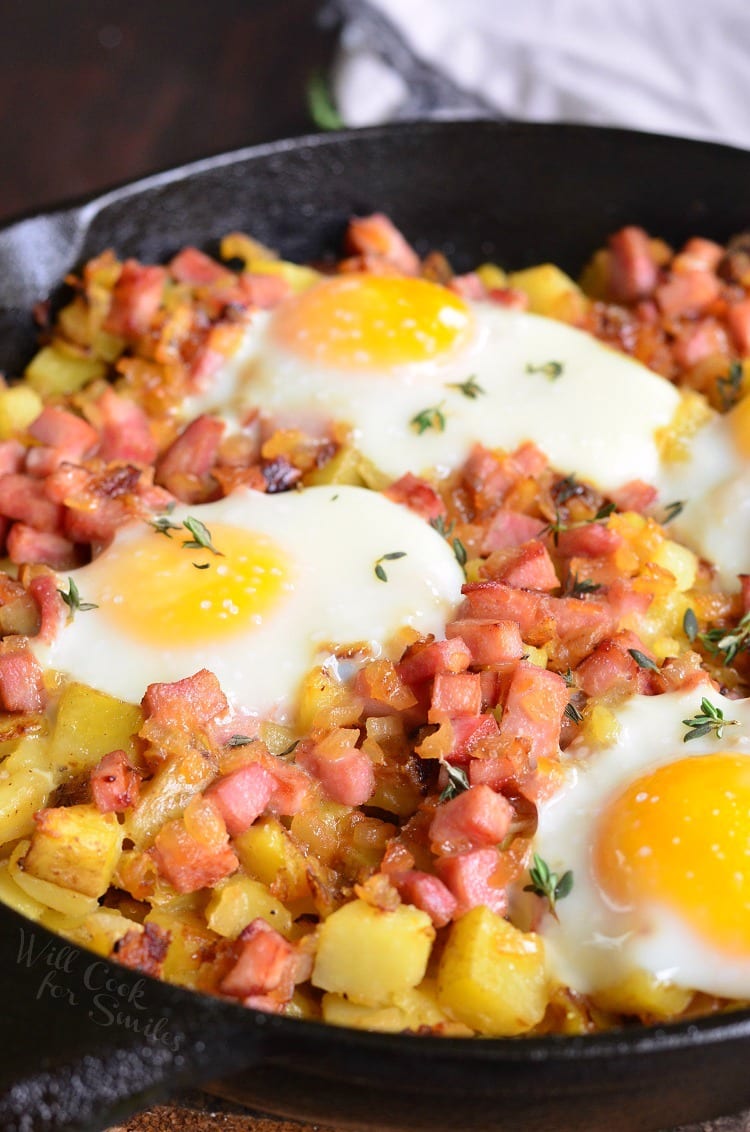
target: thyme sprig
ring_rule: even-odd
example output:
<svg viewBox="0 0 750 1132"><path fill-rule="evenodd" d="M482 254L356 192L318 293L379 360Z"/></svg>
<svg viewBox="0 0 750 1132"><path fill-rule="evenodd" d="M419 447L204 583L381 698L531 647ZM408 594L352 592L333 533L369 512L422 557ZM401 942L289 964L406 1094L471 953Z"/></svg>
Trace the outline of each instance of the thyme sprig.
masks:
<svg viewBox="0 0 750 1132"><path fill-rule="evenodd" d="M151 526L159 533L171 538L174 531L181 532L185 529L192 537L183 541L182 546L186 549L206 549L217 556L224 556L222 552L213 545L210 532L203 522L189 515L181 524L173 523L168 514L149 521ZM206 569L207 565L198 565L194 563L198 569Z"/></svg>
<svg viewBox="0 0 750 1132"><path fill-rule="evenodd" d="M440 432L445 431L446 425L446 419L443 409L442 401L439 405L429 407L416 414L410 421L410 425L420 436L427 431L431 429Z"/></svg>
<svg viewBox="0 0 750 1132"><path fill-rule="evenodd" d="M632 648L627 650L629 654L639 667L648 671L659 672L659 667L652 659L640 650L636 648Z"/></svg>
<svg viewBox="0 0 750 1132"><path fill-rule="evenodd" d="M550 913L557 919L556 903L563 899L572 891L574 878L572 870L567 870L561 876L552 871L547 863L536 852L533 857L533 864L529 870L530 883L524 887L524 891L531 892L547 901Z"/></svg>
<svg viewBox="0 0 750 1132"><path fill-rule="evenodd" d="M530 363L526 364L525 371L528 374L540 374L546 377L551 381L557 380L564 372L564 363L552 360L538 365Z"/></svg>
<svg viewBox="0 0 750 1132"><path fill-rule="evenodd" d="M721 739L726 726L738 725L738 720L726 720L722 709L713 704L704 696L701 701L701 711L691 718L682 720L682 724L689 729L683 737L683 742L687 742L704 737L714 731L716 739Z"/></svg>
<svg viewBox="0 0 750 1132"><path fill-rule="evenodd" d="M394 561L405 557L407 552L399 551L386 553L375 561L374 571L375 575L381 582L388 582L388 576L386 571L382 564L384 562Z"/></svg>
<svg viewBox="0 0 750 1132"><path fill-rule="evenodd" d="M57 589L64 603L68 606L70 620L74 617L75 613L97 609L98 605L94 603L82 601L80 595L77 585L73 578L68 576L68 590Z"/></svg>
<svg viewBox="0 0 750 1132"><path fill-rule="evenodd" d="M576 573L568 573L562 589L563 596L571 596L577 598L581 598L589 594L595 593L602 589L602 585L589 578L580 579Z"/></svg>
<svg viewBox="0 0 750 1132"><path fill-rule="evenodd" d="M460 767L454 766L443 759L442 764L447 773L448 778L448 782L438 798L440 803L451 800L455 797L469 789L469 781L466 772Z"/></svg>
<svg viewBox="0 0 750 1132"><path fill-rule="evenodd" d="M572 522L566 522L562 517L559 509L555 506L555 519L546 525L540 533L540 537L552 533L554 544L557 548L559 541L559 534L593 524L606 522L610 516L616 509L616 505L612 501L602 505L593 517Z"/></svg>
<svg viewBox="0 0 750 1132"><path fill-rule="evenodd" d="M747 612L734 629L718 628L709 630L699 635L699 639L710 653L715 656L723 653L723 664L727 665L731 664L739 653L750 649L750 612ZM690 611L686 611L686 618Z"/></svg>
<svg viewBox="0 0 750 1132"><path fill-rule="evenodd" d="M448 383L446 387L460 392L469 399L473 400L477 399L480 395L486 395L486 390L478 384L474 374L465 381L461 383Z"/></svg>
<svg viewBox="0 0 750 1132"><path fill-rule="evenodd" d="M726 412L735 406L741 395L744 374L742 362L735 360L730 363L727 375L718 379L715 386L721 402L722 411Z"/></svg>
<svg viewBox="0 0 750 1132"><path fill-rule="evenodd" d="M666 505L665 506L665 513L661 521L662 526L666 525L679 516L682 512L685 506L685 501L679 500Z"/></svg>

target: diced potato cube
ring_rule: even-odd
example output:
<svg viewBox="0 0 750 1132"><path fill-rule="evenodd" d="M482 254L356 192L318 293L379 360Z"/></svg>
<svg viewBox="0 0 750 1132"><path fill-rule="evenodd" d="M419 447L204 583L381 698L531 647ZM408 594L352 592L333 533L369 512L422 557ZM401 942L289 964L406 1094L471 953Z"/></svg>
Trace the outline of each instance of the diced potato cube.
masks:
<svg viewBox="0 0 750 1132"><path fill-rule="evenodd" d="M115 944L131 930L141 931L141 925L127 918L119 911L106 908L98 908L74 925L61 929L68 939L105 957L109 956ZM60 930L51 924L47 925L47 918L44 917L45 926L50 926L51 930Z"/></svg>
<svg viewBox="0 0 750 1132"><path fill-rule="evenodd" d="M29 385L44 398L58 394L68 394L76 392L96 378L104 377L107 369L106 364L94 358L75 357L64 353L53 345L43 347L35 356L27 368L24 375Z"/></svg>
<svg viewBox="0 0 750 1132"><path fill-rule="evenodd" d="M234 940L253 919L261 918L283 935L289 936L292 925L292 915L282 903L272 895L265 885L246 876L236 874L216 887L206 908L206 921L209 927L218 934Z"/></svg>
<svg viewBox="0 0 750 1132"><path fill-rule="evenodd" d="M692 589L696 579L698 561L696 555L689 549L669 539L665 539L655 552L653 556L653 561L662 568L667 570L674 576L676 589L682 592Z"/></svg>
<svg viewBox="0 0 750 1132"><path fill-rule="evenodd" d="M587 742L593 745L605 747L610 746L618 740L621 728L616 716L609 708L602 704L592 703L586 707L584 714L583 733Z"/></svg>
<svg viewBox="0 0 750 1132"><path fill-rule="evenodd" d="M203 751L197 748L185 748L181 753L173 755L161 764L154 775L141 790L137 805L126 814L126 832L139 848L151 842L164 823L181 816L191 799L203 790L215 776L215 764L204 756Z"/></svg>
<svg viewBox="0 0 750 1132"><path fill-rule="evenodd" d="M289 285L293 292L298 293L308 289L322 277L314 269L283 260L263 259L252 258L246 265L247 270L254 274L268 274L281 276Z"/></svg>
<svg viewBox="0 0 750 1132"><path fill-rule="evenodd" d="M596 1005L602 1009L620 1014L640 1015L655 1019L669 1019L681 1013L686 1009L693 995L692 991L658 979L651 973L644 970L635 970L618 983L592 994L591 997Z"/></svg>
<svg viewBox="0 0 750 1132"><path fill-rule="evenodd" d="M481 265L477 268L476 273L484 286L489 290L504 289L509 286L509 281L506 272L497 265L493 263L486 263Z"/></svg>
<svg viewBox="0 0 750 1132"><path fill-rule="evenodd" d="M245 872L271 890L273 894L285 904L311 901L307 861L303 852L279 821L268 816L257 821L246 831L232 840L233 847ZM300 909L295 906L295 913L299 914ZM307 910L314 910L311 903Z"/></svg>
<svg viewBox="0 0 750 1132"><path fill-rule="evenodd" d="M195 987L198 981L198 974L211 946L216 942L217 936L207 928L198 915L187 911L158 908L152 908L144 922L153 924L169 933L169 944L162 971L163 978L167 981L186 986Z"/></svg>
<svg viewBox="0 0 750 1132"><path fill-rule="evenodd" d="M559 268L551 264L543 264L510 274L508 280L511 287L528 295L530 312L569 322L578 321L587 309L588 301L576 283Z"/></svg>
<svg viewBox="0 0 750 1132"><path fill-rule="evenodd" d="M361 713L362 704L351 692L347 686L339 681L326 667L316 666L307 673L302 683L298 706L297 726L301 732L306 734L317 731L329 731L336 727L347 727L356 723Z"/></svg>
<svg viewBox="0 0 750 1132"><path fill-rule="evenodd" d="M134 758L137 749L135 737L143 722L143 715L139 706L127 703L80 683L69 683L61 696L50 752L51 767L56 771L74 776L93 769L103 756L113 750L121 749Z"/></svg>
<svg viewBox="0 0 750 1132"><path fill-rule="evenodd" d="M37 826L22 864L25 873L94 898L102 896L109 886L121 852L122 831L116 815L112 813L103 814L93 804L43 809L36 817Z"/></svg>
<svg viewBox="0 0 750 1132"><path fill-rule="evenodd" d="M325 464L306 473L304 481L306 485L338 485L342 484L360 486L364 485L364 481L360 473L361 455L356 449L344 446Z"/></svg>
<svg viewBox="0 0 750 1132"><path fill-rule="evenodd" d="M44 806L56 784L55 777L49 766L49 742L45 737L29 736L20 741L13 752L0 765L0 845L30 834L34 828L33 814Z"/></svg>
<svg viewBox="0 0 750 1132"><path fill-rule="evenodd" d="M322 1005L323 1017L326 1022L337 1025L382 1032L398 1032L406 1030L417 1030L423 1026L452 1027L456 1025L437 1003L436 988L431 981L425 980L421 985L396 995L392 1004L384 1006L367 1006L356 1003L340 995L328 993L323 996Z"/></svg>
<svg viewBox="0 0 750 1132"><path fill-rule="evenodd" d="M27 384L19 384L0 390L0 440L6 440L20 432L24 432L40 413L43 406L42 400L38 393Z"/></svg>
<svg viewBox="0 0 750 1132"><path fill-rule="evenodd" d="M20 841L9 859L8 869L11 878L20 889L35 902L78 921L98 908L96 899L82 893L38 877L26 871L24 858L30 846L30 841Z"/></svg>
<svg viewBox="0 0 750 1132"><path fill-rule="evenodd" d="M334 911L320 927L316 957L311 982L321 989L343 995L359 1004L374 1006L391 1004L396 996L416 987L423 979L435 936L435 930L428 915L414 906L403 904L388 912L358 899Z"/></svg>
<svg viewBox="0 0 750 1132"><path fill-rule="evenodd" d="M438 974L438 1003L452 1016L480 1033L493 1036L510 1036L526 1032L543 1019L549 996L549 989L543 943L538 935L521 931L483 905L469 911L453 925L441 959Z"/></svg>

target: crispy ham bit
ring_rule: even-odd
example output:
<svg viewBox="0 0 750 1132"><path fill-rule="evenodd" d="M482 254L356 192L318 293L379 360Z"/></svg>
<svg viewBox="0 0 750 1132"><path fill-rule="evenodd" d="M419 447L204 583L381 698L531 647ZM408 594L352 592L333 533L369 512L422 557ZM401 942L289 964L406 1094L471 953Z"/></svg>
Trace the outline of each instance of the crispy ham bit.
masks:
<svg viewBox="0 0 750 1132"><path fill-rule="evenodd" d="M47 697L44 685L42 669L34 656L25 644L17 645L12 638L6 638L0 649L0 702L5 710L11 712L36 712L44 709Z"/></svg>
<svg viewBox="0 0 750 1132"><path fill-rule="evenodd" d="M123 812L137 803L140 791L141 775L130 763L125 752L120 749L109 753L103 757L91 773L91 790L94 803L101 812Z"/></svg>

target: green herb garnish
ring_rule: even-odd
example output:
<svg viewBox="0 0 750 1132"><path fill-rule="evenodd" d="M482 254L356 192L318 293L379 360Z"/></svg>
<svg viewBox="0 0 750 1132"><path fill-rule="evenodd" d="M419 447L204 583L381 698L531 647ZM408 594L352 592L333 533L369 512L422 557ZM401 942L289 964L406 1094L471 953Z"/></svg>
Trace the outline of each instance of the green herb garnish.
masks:
<svg viewBox="0 0 750 1132"><path fill-rule="evenodd" d="M727 376L718 379L716 384L721 403L722 411L726 412L737 404L742 391L743 373L743 367L741 361L735 360L730 363Z"/></svg>
<svg viewBox="0 0 750 1132"><path fill-rule="evenodd" d="M627 650L629 654L640 668L655 672L659 671L658 665L639 649L632 648Z"/></svg>
<svg viewBox="0 0 750 1132"><path fill-rule="evenodd" d="M182 524L193 537L189 540L185 540L182 544L184 548L193 549L206 549L218 556L223 556L222 553L213 546L210 533L208 529L201 521L190 516L187 517Z"/></svg>
<svg viewBox="0 0 750 1132"><path fill-rule="evenodd" d="M416 414L410 421L410 426L420 435L431 429L441 432L445 431L446 423L446 419L442 409L442 402L440 405L427 408Z"/></svg>
<svg viewBox="0 0 750 1132"><path fill-rule="evenodd" d="M699 627L696 615L692 608L688 608L685 612L682 623L684 632L686 636L691 643L695 640L698 634Z"/></svg>
<svg viewBox="0 0 750 1132"><path fill-rule="evenodd" d="M481 395L486 395L486 390L478 384L474 375L472 375L467 380L462 383L448 383L446 388L454 389L460 392L469 399L475 400Z"/></svg>
<svg viewBox="0 0 750 1132"><path fill-rule="evenodd" d="M731 664L739 652L750 650L750 612L747 612L742 618L736 627L732 630L721 628L713 629L701 634L699 638L709 652L715 655L724 654L723 663L727 665Z"/></svg>
<svg viewBox="0 0 750 1132"><path fill-rule="evenodd" d="M240 734L235 734L226 742L225 746L229 748L236 748L245 746L251 743L253 741L250 737Z"/></svg>
<svg viewBox="0 0 750 1132"><path fill-rule="evenodd" d="M564 363L557 361L549 361L539 365L527 364L524 371L528 374L540 374L547 377L551 381L557 380L564 372Z"/></svg>
<svg viewBox="0 0 750 1132"><path fill-rule="evenodd" d="M675 501L665 506L665 514L661 521L662 526L666 525L682 513L685 505L685 501Z"/></svg>
<svg viewBox="0 0 750 1132"><path fill-rule="evenodd" d="M540 897L547 900L550 912L557 920L556 903L570 894L573 886L573 873L569 869L560 876L556 873L551 871L548 865L536 852L533 857L533 864L529 871L530 883L524 887L524 891L531 892Z"/></svg>
<svg viewBox="0 0 750 1132"><path fill-rule="evenodd" d="M334 103L328 80L322 71L318 70L313 74L308 83L307 92L307 104L309 113L313 121L320 129L328 131L342 129L345 124Z"/></svg>
<svg viewBox="0 0 750 1132"><path fill-rule="evenodd" d="M574 703L571 701L566 705L563 715L574 723L579 724L583 721L583 717L581 713Z"/></svg>
<svg viewBox="0 0 750 1132"><path fill-rule="evenodd" d="M701 712L691 718L682 720L683 725L687 727L688 731L683 738L683 743L701 738L714 731L716 739L722 739L724 727L738 724L737 720L725 720L723 710L713 704L704 696L701 701Z"/></svg>
<svg viewBox="0 0 750 1132"><path fill-rule="evenodd" d="M57 591L70 611L69 615L71 620L77 611L82 612L97 609L99 605L89 602L85 602L81 600L78 588L73 578L68 576L68 591L61 589Z"/></svg>
<svg viewBox="0 0 750 1132"><path fill-rule="evenodd" d="M563 589L563 595L577 598L581 598L588 594L595 593L602 589L602 585L588 578L580 579L577 574L568 574Z"/></svg>
<svg viewBox="0 0 750 1132"><path fill-rule="evenodd" d="M406 552L399 551L385 554L376 560L374 571L375 575L381 582L388 582L388 576L382 563L388 561L392 561L400 559L406 556Z"/></svg>
<svg viewBox="0 0 750 1132"><path fill-rule="evenodd" d="M442 763L448 775L448 783L439 796L440 803L450 800L469 789L469 782L467 774L462 768L454 766L444 760Z"/></svg>

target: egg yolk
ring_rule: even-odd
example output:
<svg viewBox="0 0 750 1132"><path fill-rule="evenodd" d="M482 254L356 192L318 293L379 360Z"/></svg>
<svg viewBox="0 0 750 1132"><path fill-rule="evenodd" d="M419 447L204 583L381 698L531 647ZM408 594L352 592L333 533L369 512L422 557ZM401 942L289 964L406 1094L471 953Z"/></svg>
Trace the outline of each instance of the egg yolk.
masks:
<svg viewBox="0 0 750 1132"><path fill-rule="evenodd" d="M471 326L471 314L465 301L442 286L424 280L398 276L380 276L354 273L327 279L281 305L272 317L272 336L285 348L317 364L346 369L372 369L427 362L453 352L465 341Z"/></svg>
<svg viewBox="0 0 750 1132"><path fill-rule="evenodd" d="M750 954L750 757L731 753L682 758L636 780L604 809L599 822L593 858L596 879L613 905L624 910L658 904L670 910L699 935L731 955Z"/></svg>
<svg viewBox="0 0 750 1132"><path fill-rule="evenodd" d="M284 597L284 591L291 587L291 566L283 551L266 536L223 524L211 524L211 542L218 552L184 546L192 537L187 530L169 532L169 537L152 530L136 541L112 546L100 560L106 583L95 597L99 610L125 634L164 648L210 643L259 626Z"/></svg>

